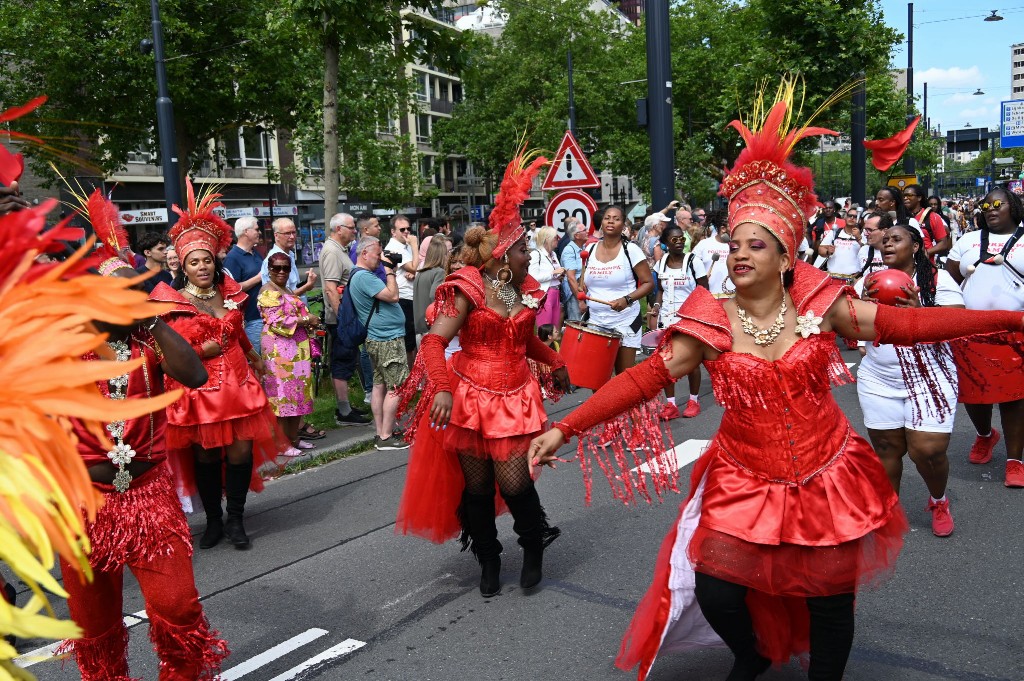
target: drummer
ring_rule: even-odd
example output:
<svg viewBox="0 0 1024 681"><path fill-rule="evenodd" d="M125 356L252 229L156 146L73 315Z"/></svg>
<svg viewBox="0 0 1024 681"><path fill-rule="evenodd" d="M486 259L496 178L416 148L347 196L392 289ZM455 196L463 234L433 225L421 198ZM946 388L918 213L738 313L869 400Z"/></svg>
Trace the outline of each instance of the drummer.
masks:
<svg viewBox="0 0 1024 681"><path fill-rule="evenodd" d="M661 236L661 247L665 254L655 266L654 274L658 277L659 285L656 300L648 314L648 326L652 329L666 329L679 320L678 311L680 307L697 287L709 288L708 277L703 260L694 252L684 253L686 233L677 225L673 224L663 230ZM681 416L691 418L700 414L699 392L701 383L701 370L698 365L688 376L689 394L687 405ZM672 420L680 416L675 397L675 383L668 383L664 389L667 402L660 415L662 420Z"/></svg>
<svg viewBox="0 0 1024 681"><path fill-rule="evenodd" d="M586 247L587 257L581 279L586 293L587 309L584 319L592 324L611 329L623 335L616 359L614 370L616 374L634 366L640 343L643 320L639 301L653 291L654 284L650 268L641 249L623 238L623 230L626 224L625 210L614 205L605 208L600 222L599 241Z"/></svg>

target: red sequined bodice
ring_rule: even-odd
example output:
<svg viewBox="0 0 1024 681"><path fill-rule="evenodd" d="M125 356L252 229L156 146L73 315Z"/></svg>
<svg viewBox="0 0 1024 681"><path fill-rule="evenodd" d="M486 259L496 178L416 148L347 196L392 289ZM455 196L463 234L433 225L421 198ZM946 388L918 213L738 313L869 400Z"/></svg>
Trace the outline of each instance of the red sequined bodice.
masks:
<svg viewBox="0 0 1024 681"><path fill-rule="evenodd" d="M480 389L501 393L509 393L520 389L533 378L524 354L527 340L533 333L536 315L532 309L525 308L511 318L504 318L486 306L479 306L471 310L459 332L459 339L462 350L453 356L451 367L462 379L470 382Z"/></svg>

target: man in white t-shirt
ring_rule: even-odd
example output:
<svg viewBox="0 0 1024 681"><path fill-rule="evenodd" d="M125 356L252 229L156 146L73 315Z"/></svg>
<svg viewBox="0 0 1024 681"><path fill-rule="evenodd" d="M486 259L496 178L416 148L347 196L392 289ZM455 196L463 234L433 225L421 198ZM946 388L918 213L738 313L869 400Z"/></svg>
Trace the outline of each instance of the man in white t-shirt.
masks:
<svg viewBox="0 0 1024 681"><path fill-rule="evenodd" d="M707 274L709 291L717 298L730 298L734 293L729 279L726 261L729 253L729 247L728 243L730 239L729 228L726 220L721 220L722 224L715 226L715 234L710 238L704 239L695 246L693 252L702 262Z"/></svg>
<svg viewBox="0 0 1024 681"><path fill-rule="evenodd" d="M859 252L862 245L859 226L857 224L858 212L852 208L845 212L845 224L842 229L833 229L824 235L818 248L818 252L820 256L827 258L827 268L830 275L834 278L852 284L856 279L860 269L859 262Z"/></svg>
<svg viewBox="0 0 1024 681"><path fill-rule="evenodd" d="M861 247L858 254L859 266L859 272L861 277L886 268L882 258L882 241L887 229L893 225L892 220L887 213L882 214L876 213L867 213L864 217L862 232L865 242Z"/></svg>
<svg viewBox="0 0 1024 681"><path fill-rule="evenodd" d="M399 302L406 319L405 335L404 342L409 366L413 366L416 350L415 315L413 304L414 294L414 281L419 260L417 237L411 233L411 222L405 215L396 215L391 221L391 238L384 249L385 253L401 254L400 262L395 264L396 276L400 298Z"/></svg>

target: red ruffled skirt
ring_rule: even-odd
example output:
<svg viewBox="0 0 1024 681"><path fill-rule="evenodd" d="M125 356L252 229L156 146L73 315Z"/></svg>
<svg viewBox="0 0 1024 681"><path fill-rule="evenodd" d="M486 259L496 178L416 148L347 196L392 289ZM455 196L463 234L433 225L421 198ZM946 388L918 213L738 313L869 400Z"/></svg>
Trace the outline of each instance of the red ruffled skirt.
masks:
<svg viewBox="0 0 1024 681"><path fill-rule="evenodd" d="M967 404L996 404L1024 399L1024 333L1005 334L1006 343L999 344L991 342L962 341L951 344L958 371L959 387L959 402Z"/></svg>

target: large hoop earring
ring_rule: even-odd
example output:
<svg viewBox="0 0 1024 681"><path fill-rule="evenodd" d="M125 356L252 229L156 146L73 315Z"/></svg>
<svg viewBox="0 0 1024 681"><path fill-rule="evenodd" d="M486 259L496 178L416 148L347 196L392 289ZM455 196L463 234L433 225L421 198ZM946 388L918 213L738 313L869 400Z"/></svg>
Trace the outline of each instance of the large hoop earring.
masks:
<svg viewBox="0 0 1024 681"><path fill-rule="evenodd" d="M496 281L503 286L510 284L512 277L512 273L510 268L506 262L496 273Z"/></svg>
<svg viewBox="0 0 1024 681"><path fill-rule="evenodd" d="M735 293L735 289L734 284L732 289L727 287L727 283L728 284L732 283L731 278L727 276L726 280L722 284L722 292L728 296L733 296Z"/></svg>

